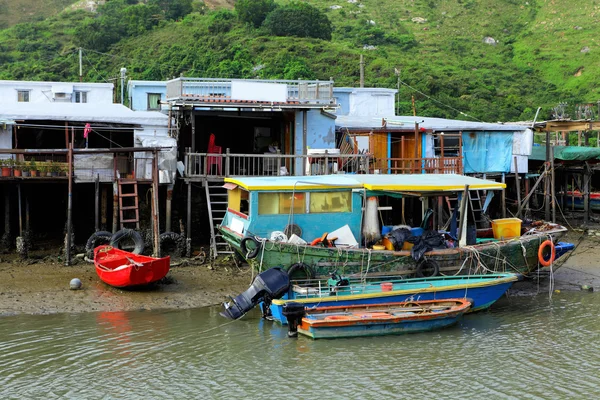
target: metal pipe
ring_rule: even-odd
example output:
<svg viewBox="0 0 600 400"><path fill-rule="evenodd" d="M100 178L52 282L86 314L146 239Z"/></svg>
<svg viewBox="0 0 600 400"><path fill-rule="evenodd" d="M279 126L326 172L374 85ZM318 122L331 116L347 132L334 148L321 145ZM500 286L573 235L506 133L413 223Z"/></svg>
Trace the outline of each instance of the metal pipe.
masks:
<svg viewBox="0 0 600 400"><path fill-rule="evenodd" d="M99 180L99 174L97 174L95 181L95 231L99 231L99 196L100 189Z"/></svg>
<svg viewBox="0 0 600 400"><path fill-rule="evenodd" d="M153 159L153 180L152 184L153 200L152 206L153 220L153 228L154 250L154 257L160 257L159 226L159 213L158 206L159 208L158 195L159 176L158 167L158 153L155 149Z"/></svg>

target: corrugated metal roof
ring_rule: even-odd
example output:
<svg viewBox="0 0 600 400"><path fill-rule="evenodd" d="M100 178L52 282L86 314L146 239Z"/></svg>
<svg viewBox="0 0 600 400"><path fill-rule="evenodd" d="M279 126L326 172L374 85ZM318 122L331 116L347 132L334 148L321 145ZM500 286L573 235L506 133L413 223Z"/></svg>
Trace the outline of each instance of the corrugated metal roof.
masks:
<svg viewBox="0 0 600 400"><path fill-rule="evenodd" d="M380 129L386 131L407 131L414 130L414 126L415 122L419 123L419 128L423 128L428 131L438 132L457 131L524 131L528 127L511 124L489 123L427 117L411 116L379 116L367 117L345 116L339 116L336 120L336 128L340 129L361 130ZM383 121L388 122L385 128L383 124Z"/></svg>
<svg viewBox="0 0 600 400"><path fill-rule="evenodd" d="M50 120L55 121L116 123L123 124L137 125L168 126L168 117L160 112L148 111L134 111L120 104L69 103L55 102L42 104L36 103L0 103L0 119L19 120Z"/></svg>
<svg viewBox="0 0 600 400"><path fill-rule="evenodd" d="M473 190L493 190L505 188L505 184L462 175L450 174L395 174L383 175L377 174L351 175L338 174L340 175L308 176L261 177L238 177L226 178L225 182L234 183L248 190L268 191L287 190L299 190L343 188L364 188L369 190L392 191L429 192L452 191L463 190L467 184Z"/></svg>

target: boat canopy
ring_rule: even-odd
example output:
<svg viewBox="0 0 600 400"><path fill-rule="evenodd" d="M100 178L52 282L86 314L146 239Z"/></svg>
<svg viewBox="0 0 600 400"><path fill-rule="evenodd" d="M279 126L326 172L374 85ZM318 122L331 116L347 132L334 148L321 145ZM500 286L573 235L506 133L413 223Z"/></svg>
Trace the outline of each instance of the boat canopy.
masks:
<svg viewBox="0 0 600 400"><path fill-rule="evenodd" d="M336 188L343 189L364 189L372 191L397 191L427 193L438 192L461 191L468 185L470 190L501 190L507 186L503 183L466 176L453 174L364 174L338 175L265 177L237 177L225 178L225 182L235 184L249 191L307 190L319 190Z"/></svg>

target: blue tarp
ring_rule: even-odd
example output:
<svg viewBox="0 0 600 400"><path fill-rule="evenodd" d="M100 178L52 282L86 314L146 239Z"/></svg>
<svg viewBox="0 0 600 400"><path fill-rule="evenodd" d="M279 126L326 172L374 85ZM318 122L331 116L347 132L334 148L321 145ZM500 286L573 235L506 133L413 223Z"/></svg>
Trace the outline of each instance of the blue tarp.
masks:
<svg viewBox="0 0 600 400"><path fill-rule="evenodd" d="M463 132L462 138L463 142L464 173L473 173L510 172L512 153L513 132L492 131L488 132Z"/></svg>

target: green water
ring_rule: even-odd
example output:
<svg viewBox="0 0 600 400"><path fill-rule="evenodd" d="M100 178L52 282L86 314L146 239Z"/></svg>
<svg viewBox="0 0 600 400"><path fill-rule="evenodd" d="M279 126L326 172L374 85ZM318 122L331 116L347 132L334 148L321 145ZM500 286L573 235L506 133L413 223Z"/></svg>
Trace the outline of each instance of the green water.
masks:
<svg viewBox="0 0 600 400"><path fill-rule="evenodd" d="M260 319L258 313L249 314L241 320L230 323L218 315L218 307L180 311L67 314L45 316L13 316L0 318L0 399L234 399L325 398L329 399L424 398L512 398L517 399L598 398L600 394L600 293L563 293L547 296L502 298L492 310L466 316L458 326L441 331L400 336L315 341L305 338L287 339L285 328Z"/></svg>

